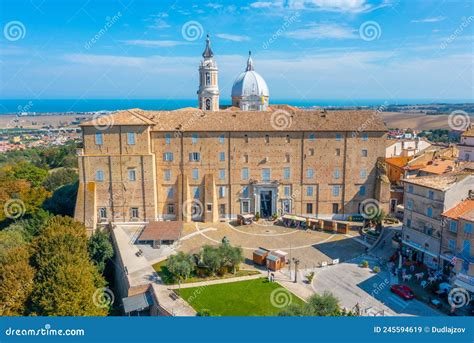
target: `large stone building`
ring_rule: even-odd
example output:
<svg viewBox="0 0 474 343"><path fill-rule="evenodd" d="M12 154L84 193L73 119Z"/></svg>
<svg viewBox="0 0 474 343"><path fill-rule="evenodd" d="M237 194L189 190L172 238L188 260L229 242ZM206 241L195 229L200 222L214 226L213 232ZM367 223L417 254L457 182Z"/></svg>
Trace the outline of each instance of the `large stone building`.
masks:
<svg viewBox="0 0 474 343"><path fill-rule="evenodd" d="M189 108L172 111L147 111L136 109L123 111L82 124L83 148L79 152L79 188L75 216L92 231L100 223L163 220L192 220L215 221L234 218L241 213L258 213L264 217L282 213L291 213L315 217L343 218L359 212L359 204L366 198L378 199L384 207L388 202L388 186L381 174L383 170L377 162L385 156L386 128L381 118L370 111L351 111L299 110L290 106L270 106L267 102L255 112L248 103L244 109L233 107L222 110L218 108L217 70L208 39L200 69L199 108Z"/></svg>

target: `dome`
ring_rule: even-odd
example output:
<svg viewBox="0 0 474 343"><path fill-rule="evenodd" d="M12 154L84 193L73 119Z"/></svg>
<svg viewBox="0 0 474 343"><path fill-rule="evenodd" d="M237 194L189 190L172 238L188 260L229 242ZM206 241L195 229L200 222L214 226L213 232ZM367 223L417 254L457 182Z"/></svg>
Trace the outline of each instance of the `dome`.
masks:
<svg viewBox="0 0 474 343"><path fill-rule="evenodd" d="M246 71L240 74L234 82L232 88L231 97L244 97L253 95L269 97L269 92L268 87L264 79L258 73L254 71L253 62L249 51L249 58L248 58Z"/></svg>
<svg viewBox="0 0 474 343"><path fill-rule="evenodd" d="M239 97L252 95L265 96L269 97L269 91L266 82L257 72L253 71L246 71L240 74L234 82L232 89L231 96L234 97Z"/></svg>

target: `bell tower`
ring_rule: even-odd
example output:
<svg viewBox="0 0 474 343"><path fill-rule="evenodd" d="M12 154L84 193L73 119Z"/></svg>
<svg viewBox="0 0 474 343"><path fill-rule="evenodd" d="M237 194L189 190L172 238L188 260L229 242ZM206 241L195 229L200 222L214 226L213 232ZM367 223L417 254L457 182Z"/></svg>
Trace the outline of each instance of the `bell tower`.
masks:
<svg viewBox="0 0 474 343"><path fill-rule="evenodd" d="M213 57L214 55L211 49L209 35L207 35L205 49L202 55L203 59L200 64L199 71L199 88L197 92L199 104L199 108L206 111L215 111L219 110L219 94L220 94L218 86L218 70L217 65Z"/></svg>

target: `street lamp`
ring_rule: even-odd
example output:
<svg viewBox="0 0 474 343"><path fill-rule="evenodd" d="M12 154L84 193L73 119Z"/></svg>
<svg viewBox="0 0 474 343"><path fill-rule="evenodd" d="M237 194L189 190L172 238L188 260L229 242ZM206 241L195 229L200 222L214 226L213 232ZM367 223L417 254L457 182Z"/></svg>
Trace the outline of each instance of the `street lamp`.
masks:
<svg viewBox="0 0 474 343"><path fill-rule="evenodd" d="M300 262L300 260L298 259L293 257L292 260L294 264L295 268L295 276L294 283L297 283L297 278L298 266Z"/></svg>

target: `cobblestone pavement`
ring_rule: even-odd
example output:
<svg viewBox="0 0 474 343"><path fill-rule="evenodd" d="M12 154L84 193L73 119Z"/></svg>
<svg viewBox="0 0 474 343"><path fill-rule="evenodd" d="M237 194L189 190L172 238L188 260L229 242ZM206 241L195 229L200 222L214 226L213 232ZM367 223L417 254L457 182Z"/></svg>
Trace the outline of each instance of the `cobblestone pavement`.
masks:
<svg viewBox="0 0 474 343"><path fill-rule="evenodd" d="M293 229L272 225L265 225L255 224L244 226L233 226L228 223L187 223L183 233L183 237L197 232L201 233L181 241L179 250L190 252L197 252L204 244L219 244L224 236L228 238L231 244L242 247L247 264L251 266L252 252L260 246L271 250L282 250L287 252L290 258L298 258L302 269L313 268L317 266L323 261L329 262L336 258L344 261L359 256L364 252L365 247L356 241L358 231L351 231L348 235L306 230Z"/></svg>

